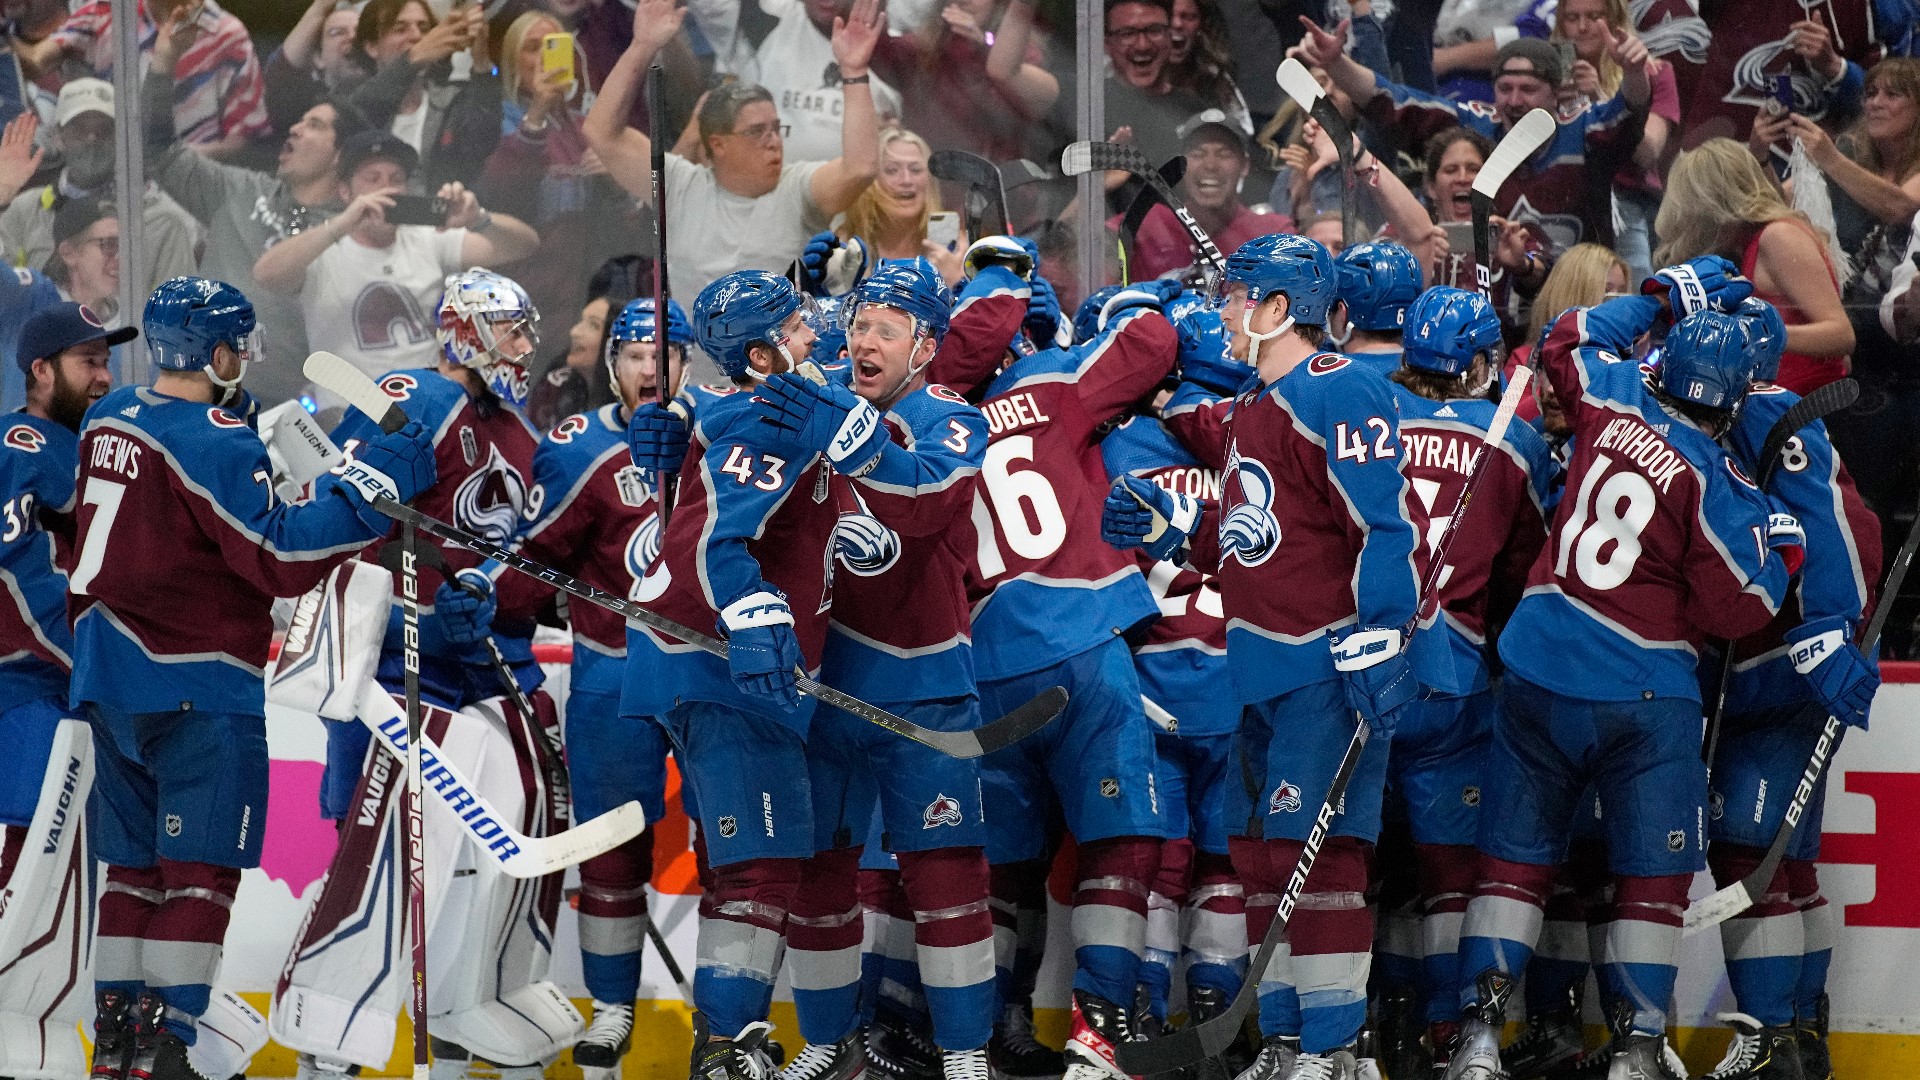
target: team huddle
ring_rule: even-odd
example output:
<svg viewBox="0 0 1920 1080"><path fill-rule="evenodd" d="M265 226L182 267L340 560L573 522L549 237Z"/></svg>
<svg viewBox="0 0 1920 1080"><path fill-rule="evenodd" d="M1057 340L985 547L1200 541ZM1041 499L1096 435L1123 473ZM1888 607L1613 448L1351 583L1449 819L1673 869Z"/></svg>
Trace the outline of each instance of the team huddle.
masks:
<svg viewBox="0 0 1920 1080"><path fill-rule="evenodd" d="M1771 384L1786 343L1782 317L1716 256L1659 270L1634 294L1563 314L1516 369L1483 294L1423 283L1415 257L1384 241L1342 251L1285 233L1247 241L1203 293L1168 279L1100 290L1067 320L1027 241L976 240L957 297L924 262L885 262L843 296L815 299L778 274L741 270L702 289L690 312L637 299L614 319L604 359L618 401L537 434L521 416L538 316L517 283L482 269L447 278L437 367L388 373L324 436L306 415L258 415L240 382L258 347L252 304L228 284L177 277L153 293L142 324L156 383L108 389L107 351L133 338L66 304L28 323L18 357L31 389L1 446L0 730L10 740L0 950L0 1076L72 1077L87 1067L71 1030L91 977L94 1080L226 1080L271 1038L299 1053L302 1077L341 1077L388 1062L408 989L407 943L423 951L433 1076L534 1077L566 1050L591 1080L615 1079L632 1042L654 841L674 756L702 874L691 1077L762 1080L777 1074L768 1011L784 970L805 1041L780 1080L984 1080L1238 1070L1239 1080L1685 1076L1664 1037L1694 872L1729 886L1762 867L1815 741L1865 722L1879 676L1858 639L1880 575L1879 532L1818 422L1797 426L1796 395ZM1769 884L1720 928L1738 1014L1720 1079L1827 1080L1824 985L1834 931L1816 879L1818 792ZM240 871L258 865L267 815L267 699L327 719L322 807L341 840L264 1017L215 984ZM1071 842L1072 1015L1064 1054L1035 1039L1031 1003L1042 957L1049 867ZM547 979L565 864L579 862L578 928L590 1017ZM562 724L529 644L539 621L571 628L574 657ZM1612 1036L1590 1047L1581 1023L1590 968ZM722 385L676 385L693 346L725 374ZM277 598L298 599L280 656L269 659ZM410 794L399 762L426 761ZM88 859L108 865L96 904Z"/></svg>

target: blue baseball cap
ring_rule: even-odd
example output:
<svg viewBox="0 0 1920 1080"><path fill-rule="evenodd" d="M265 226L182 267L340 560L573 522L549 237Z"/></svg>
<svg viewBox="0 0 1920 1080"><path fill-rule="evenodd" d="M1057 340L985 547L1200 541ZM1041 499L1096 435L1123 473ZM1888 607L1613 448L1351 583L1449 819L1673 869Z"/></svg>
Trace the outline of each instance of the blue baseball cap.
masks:
<svg viewBox="0 0 1920 1080"><path fill-rule="evenodd" d="M68 348L102 339L111 347L133 340L138 336L138 329L130 326L109 330L93 312L84 305L72 302L63 302L43 309L30 316L22 329L16 350L16 362L22 372L29 372L34 360L54 357Z"/></svg>

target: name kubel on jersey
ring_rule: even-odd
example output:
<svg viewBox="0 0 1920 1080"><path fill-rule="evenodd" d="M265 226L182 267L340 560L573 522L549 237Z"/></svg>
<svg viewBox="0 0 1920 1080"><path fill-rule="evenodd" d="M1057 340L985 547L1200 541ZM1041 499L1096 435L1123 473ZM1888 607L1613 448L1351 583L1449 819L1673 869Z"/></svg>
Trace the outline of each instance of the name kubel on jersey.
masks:
<svg viewBox="0 0 1920 1080"><path fill-rule="evenodd" d="M45 511L65 520L74 510L78 435L55 421L17 412L0 440L0 521L0 583L6 590L0 604L0 701L14 703L66 694L73 642L67 611L66 576L57 563L55 538L46 528L41 515Z"/></svg>
<svg viewBox="0 0 1920 1080"><path fill-rule="evenodd" d="M1770 621L1787 587L1787 571L1767 546L1768 500L1708 434L1662 406L1629 356L1635 339L1652 325L1658 307L1652 298L1630 297L1567 313L1554 323L1538 353L1540 364L1578 432L1569 469L1570 485L1559 502L1544 552L1535 563L1523 598L1502 636L1501 657L1508 668L1539 686L1582 700L1624 701L1655 697L1700 698L1696 669L1703 632L1737 640ZM1672 581L1686 581L1687 590L1673 590Z"/></svg>

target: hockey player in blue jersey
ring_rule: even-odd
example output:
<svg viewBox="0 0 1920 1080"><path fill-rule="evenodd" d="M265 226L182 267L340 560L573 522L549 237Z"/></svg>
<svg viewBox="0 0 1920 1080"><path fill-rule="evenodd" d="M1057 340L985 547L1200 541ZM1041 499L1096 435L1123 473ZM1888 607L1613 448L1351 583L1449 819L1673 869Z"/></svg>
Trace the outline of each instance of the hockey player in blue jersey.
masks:
<svg viewBox="0 0 1920 1080"><path fill-rule="evenodd" d="M1864 506L1821 421L1798 431L1783 449L1768 491L1805 529L1807 557L1790 600L1769 627L1735 644L1723 727L1711 768L1708 863L1718 886L1727 886L1755 870L1780 824L1808 757L1829 719L1863 728L1879 681L1876 662L1854 644L1882 571L1878 519ZM1720 1018L1734 1029L1734 1038L1711 1080L1831 1080L1832 1068L1826 1046L1826 979L1834 938L1834 915L1820 891L1816 868L1825 795L1823 775L1777 874L1749 909L1721 924L1722 946L1736 1011ZM1785 342L1785 325L1772 305L1750 298L1737 311L1745 322L1759 382L1746 399L1729 438L1732 452L1751 476L1764 469L1758 457L1768 432L1799 396L1772 384ZM1701 666L1709 679L1718 667L1710 662Z"/></svg>
<svg viewBox="0 0 1920 1080"><path fill-rule="evenodd" d="M1601 790L1615 908L1602 978L1626 1005L1613 1016L1612 1078L1667 1078L1664 1033L1689 882L1705 864L1706 782L1699 751L1700 696L1694 660L1707 634L1736 640L1764 626L1777 612L1805 540L1798 521L1775 509L1719 444L1748 393L1754 365L1742 319L1725 313L1751 290L1724 259L1704 257L1650 278L1650 294L1568 311L1553 323L1537 357L1575 431L1575 452L1547 544L1499 644L1506 678L1483 786L1478 882L1461 934L1464 1022L1447 1080L1483 1080L1500 1075L1499 1028L1512 978L1525 968L1582 793L1590 781ZM1647 376L1630 360L1636 340L1676 312L1657 375Z"/></svg>
<svg viewBox="0 0 1920 1080"><path fill-rule="evenodd" d="M322 476L308 501L286 505L274 494L267 451L245 419L216 404L237 390L258 342L252 305L232 286L200 278L174 278L157 288L145 309L144 332L158 376L153 388L127 387L106 395L89 410L81 438L77 557L68 585L75 622L72 702L92 723L98 770L89 812L109 878L101 903L95 975L99 993L94 1076L218 1080L243 1068L223 1039L198 1040L197 1018L207 1009L234 894L243 868L257 866L268 804L263 675L272 633L271 600L301 595L391 524L370 505L375 493L408 500L435 479L430 443L419 424L369 439L343 474Z"/></svg>
<svg viewBox="0 0 1920 1080"><path fill-rule="evenodd" d="M1331 339L1339 351L1385 376L1389 376L1400 366L1403 329L1408 326L1408 307L1421 295L1423 278L1419 260L1406 248L1391 241L1371 241L1344 248L1334 259L1338 283L1338 302L1330 309L1328 327Z"/></svg>
<svg viewBox="0 0 1920 1080"><path fill-rule="evenodd" d="M842 310L850 387L791 374L773 375L758 391L756 409L801 449L825 452L851 483L857 509L840 515L835 532L835 588L822 674L826 682L936 730L965 730L981 723L970 656L965 525L988 440L986 418L951 389L925 381L925 372L945 336L954 299L936 274L916 263L886 263L846 296ZM955 759L833 709L816 713L807 743L817 849L803 871L793 908L787 962L806 1048L780 1074L787 1080L843 1080L861 1075L867 1064L857 1025L863 922L856 887L863 840L895 854L915 921L919 972L946 1080L986 1080L994 1013L993 944L978 761ZM878 423L885 437L855 455L843 451L848 432ZM876 795L880 834L867 836Z"/></svg>

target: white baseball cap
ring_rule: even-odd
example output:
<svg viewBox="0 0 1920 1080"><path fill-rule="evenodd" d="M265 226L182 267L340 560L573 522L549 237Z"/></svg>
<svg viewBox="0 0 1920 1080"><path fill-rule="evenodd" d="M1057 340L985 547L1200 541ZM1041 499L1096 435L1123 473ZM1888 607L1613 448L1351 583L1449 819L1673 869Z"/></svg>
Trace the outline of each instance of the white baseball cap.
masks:
<svg viewBox="0 0 1920 1080"><path fill-rule="evenodd" d="M56 126L64 126L77 116L87 112L99 112L111 118L115 116L114 89L112 84L101 79L88 77L72 80L61 87L56 106Z"/></svg>

